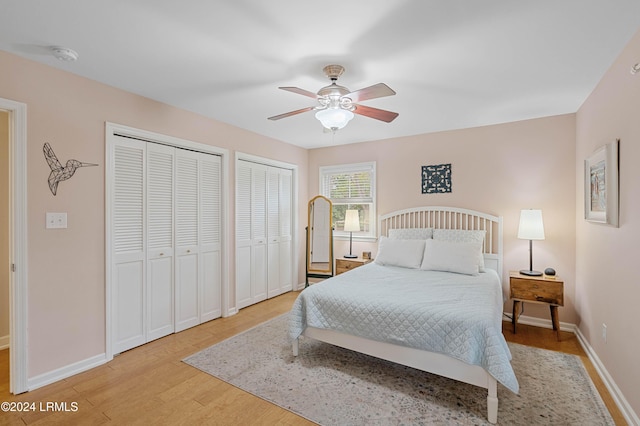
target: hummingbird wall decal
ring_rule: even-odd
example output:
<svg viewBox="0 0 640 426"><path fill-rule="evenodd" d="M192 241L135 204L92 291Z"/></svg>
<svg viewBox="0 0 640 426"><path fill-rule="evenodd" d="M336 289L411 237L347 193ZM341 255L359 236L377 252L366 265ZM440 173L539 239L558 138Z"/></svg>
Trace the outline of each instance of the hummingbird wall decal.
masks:
<svg viewBox="0 0 640 426"><path fill-rule="evenodd" d="M49 143L45 143L43 147L44 156L51 170L48 180L49 187L53 195L56 196L58 184L62 181L70 179L79 167L98 166L98 164L89 163L85 163L72 159L68 160L64 167L59 161Z"/></svg>

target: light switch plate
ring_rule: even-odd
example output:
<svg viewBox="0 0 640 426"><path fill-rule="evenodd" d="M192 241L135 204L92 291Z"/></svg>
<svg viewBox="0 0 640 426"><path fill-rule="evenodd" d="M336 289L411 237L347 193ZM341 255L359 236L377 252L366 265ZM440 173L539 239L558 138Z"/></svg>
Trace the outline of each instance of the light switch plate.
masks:
<svg viewBox="0 0 640 426"><path fill-rule="evenodd" d="M46 212L46 229L56 229L67 228L67 212L62 213Z"/></svg>

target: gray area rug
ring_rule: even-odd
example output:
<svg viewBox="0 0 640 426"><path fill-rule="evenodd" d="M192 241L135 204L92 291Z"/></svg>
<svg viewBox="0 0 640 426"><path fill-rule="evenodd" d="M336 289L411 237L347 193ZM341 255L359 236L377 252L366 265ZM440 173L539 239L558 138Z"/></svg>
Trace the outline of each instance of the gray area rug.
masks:
<svg viewBox="0 0 640 426"><path fill-rule="evenodd" d="M283 315L188 357L184 362L252 394L322 425L486 425L486 390L309 339L301 339L299 357L293 357L287 334L287 315ZM498 389L499 404L498 425L614 425L613 421L578 356L509 343L513 366L520 385L520 392L517 396L499 384Z"/></svg>

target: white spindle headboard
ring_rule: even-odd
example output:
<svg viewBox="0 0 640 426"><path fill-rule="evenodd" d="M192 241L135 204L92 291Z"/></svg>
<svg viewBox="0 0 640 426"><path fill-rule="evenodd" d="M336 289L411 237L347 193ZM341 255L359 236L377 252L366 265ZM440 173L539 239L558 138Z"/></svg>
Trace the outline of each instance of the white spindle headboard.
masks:
<svg viewBox="0 0 640 426"><path fill-rule="evenodd" d="M379 216L378 227L380 236L388 236L389 229L424 228L470 230L485 230L486 234L483 249L485 260L485 267L494 269L502 279L503 251L503 228L502 217L492 215L472 210L459 208L436 206L425 206L395 211Z"/></svg>

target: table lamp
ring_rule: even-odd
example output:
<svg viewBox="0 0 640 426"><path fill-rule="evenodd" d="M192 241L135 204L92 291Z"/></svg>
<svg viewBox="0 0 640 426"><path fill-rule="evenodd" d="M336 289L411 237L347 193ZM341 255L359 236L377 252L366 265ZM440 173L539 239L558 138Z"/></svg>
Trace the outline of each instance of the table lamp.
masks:
<svg viewBox="0 0 640 426"><path fill-rule="evenodd" d="M357 258L357 255L352 254L352 232L360 232L360 227L359 214L358 210L347 210L345 216L344 231L351 233L350 234L350 251L348 255L344 255L344 258Z"/></svg>
<svg viewBox="0 0 640 426"><path fill-rule="evenodd" d="M539 276L543 275L541 272L533 270L532 261L532 240L543 240L545 239L543 222L541 210L530 209L521 211L518 233L517 238L522 239L529 239L529 270L519 270L520 274L531 276Z"/></svg>

